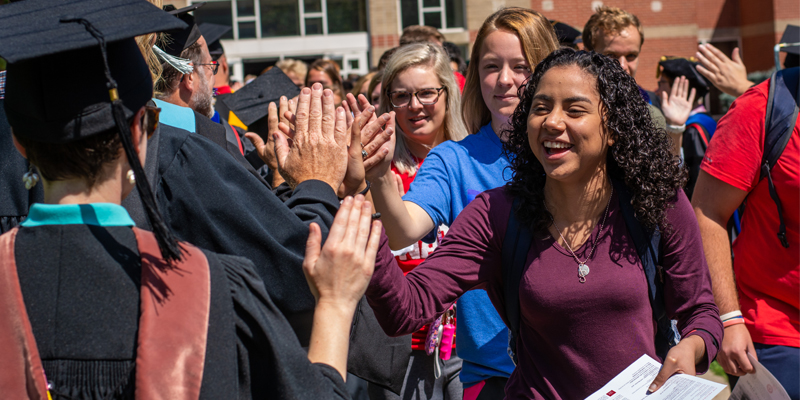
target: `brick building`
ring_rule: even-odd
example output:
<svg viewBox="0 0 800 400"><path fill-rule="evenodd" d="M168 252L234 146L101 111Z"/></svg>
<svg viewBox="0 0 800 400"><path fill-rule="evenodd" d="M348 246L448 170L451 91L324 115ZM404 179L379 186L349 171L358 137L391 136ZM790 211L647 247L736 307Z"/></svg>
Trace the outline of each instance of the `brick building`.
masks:
<svg viewBox="0 0 800 400"><path fill-rule="evenodd" d="M343 68L343 73L364 73L377 62L383 52L397 45L402 27L414 24L426 24L438 27L448 40L461 46L469 54L472 42L484 19L496 9L507 6L531 7L547 16L581 29L597 5L605 3L597 0L207 0L207 4L196 13L198 20L230 25L235 29L223 43L234 70L234 79L241 79L246 73L255 73L285 57L300 58L308 61L321 57L335 59ZM620 7L636 14L644 25L645 39L637 80L645 88L654 89L656 85L655 70L661 55L693 56L699 42L711 42L729 55L734 47L740 46L748 71L769 70L773 65L772 49L788 23L800 25L800 2L796 0L606 0L605 4ZM177 0L176 3L189 3L195 0Z"/></svg>

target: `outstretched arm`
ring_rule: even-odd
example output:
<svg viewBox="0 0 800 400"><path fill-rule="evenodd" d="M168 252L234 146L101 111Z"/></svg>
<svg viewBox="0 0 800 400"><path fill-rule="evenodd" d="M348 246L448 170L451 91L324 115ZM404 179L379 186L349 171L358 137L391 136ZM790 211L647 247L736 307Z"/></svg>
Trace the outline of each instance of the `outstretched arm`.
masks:
<svg viewBox="0 0 800 400"><path fill-rule="evenodd" d="M431 231L435 226L430 216L420 207L413 203L403 201L397 187L395 174L390 169L394 151L395 139L394 136L381 147L382 158L368 166L365 161L366 177L372 184L370 191L376 210L381 213L381 218L388 236L390 249L400 249L418 241ZM368 123L374 123L375 118L371 111L373 108L364 96L360 95L358 99L348 93L347 102L355 117L354 128ZM386 130L394 131L394 117L386 123Z"/></svg>
<svg viewBox="0 0 800 400"><path fill-rule="evenodd" d="M356 306L366 289L372 275L381 231L380 221L371 221L372 209L371 204L365 201L363 196L359 195L354 199L349 197L344 200L336 216L325 244L321 249L321 235L319 227L315 224L311 224L303 268L311 290L316 300L316 305L309 348L308 357L311 362L328 364L334 368L345 378L351 324Z"/></svg>
<svg viewBox="0 0 800 400"><path fill-rule="evenodd" d="M711 276L714 298L722 315L740 309L732 265L731 250L726 227L731 216L747 195L745 191L730 185L701 170L694 191L692 203L699 225L706 257ZM752 372L753 368L747 357L748 352L756 358L752 340L745 325L739 324L726 327L717 358L726 373L739 376Z"/></svg>

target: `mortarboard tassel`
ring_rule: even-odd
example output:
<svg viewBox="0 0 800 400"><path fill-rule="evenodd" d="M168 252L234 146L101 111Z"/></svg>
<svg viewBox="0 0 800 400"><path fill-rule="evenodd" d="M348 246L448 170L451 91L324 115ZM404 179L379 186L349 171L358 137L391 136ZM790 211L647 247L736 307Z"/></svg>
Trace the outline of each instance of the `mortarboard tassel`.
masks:
<svg viewBox="0 0 800 400"><path fill-rule="evenodd" d="M123 104L118 95L116 82L111 75L107 58L106 45L103 35L88 20L81 18L63 19L60 22L77 22L83 25L90 34L98 41L104 64L104 70L107 80L107 86L111 102L112 112L128 161L136 177L136 187L138 191L164 260L171 265L173 261L181 259L183 250L176 238L164 221L157 207L154 196L133 144L131 133L124 114Z"/></svg>
<svg viewBox="0 0 800 400"><path fill-rule="evenodd" d="M189 74L193 72L193 68L191 60L183 58L173 56L165 52L157 46L153 45L153 50L158 57L183 74Z"/></svg>

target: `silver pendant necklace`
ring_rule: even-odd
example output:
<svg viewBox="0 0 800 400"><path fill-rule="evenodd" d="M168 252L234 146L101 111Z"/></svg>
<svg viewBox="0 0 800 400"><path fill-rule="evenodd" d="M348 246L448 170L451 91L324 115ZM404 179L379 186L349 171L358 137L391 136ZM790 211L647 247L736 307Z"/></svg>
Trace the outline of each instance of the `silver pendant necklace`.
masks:
<svg viewBox="0 0 800 400"><path fill-rule="evenodd" d="M605 210L604 216L599 228L598 233L595 238L593 245L587 258L583 262L579 259L571 247L569 241L562 235L561 230L555 222L551 212L550 214L551 220L554 226L578 265L578 274L580 283L586 283L586 277L590 272L590 268L586 263L592 256L598 242L599 237L607 218L610 204L613 193L613 186L611 189L611 194ZM544 208L547 209L546 203Z"/></svg>

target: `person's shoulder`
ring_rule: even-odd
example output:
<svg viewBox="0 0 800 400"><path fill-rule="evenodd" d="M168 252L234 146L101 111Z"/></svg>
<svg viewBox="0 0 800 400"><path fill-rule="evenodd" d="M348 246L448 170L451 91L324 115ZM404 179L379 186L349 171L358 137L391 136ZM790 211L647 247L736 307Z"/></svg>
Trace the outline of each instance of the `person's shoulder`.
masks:
<svg viewBox="0 0 800 400"><path fill-rule="evenodd" d="M506 185L487 190L476 196L476 200L480 199L489 206L490 209L493 208L507 209L511 207L514 198L512 193L510 193Z"/></svg>

